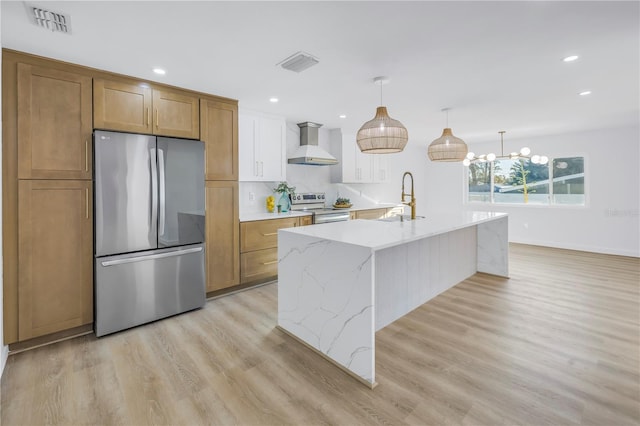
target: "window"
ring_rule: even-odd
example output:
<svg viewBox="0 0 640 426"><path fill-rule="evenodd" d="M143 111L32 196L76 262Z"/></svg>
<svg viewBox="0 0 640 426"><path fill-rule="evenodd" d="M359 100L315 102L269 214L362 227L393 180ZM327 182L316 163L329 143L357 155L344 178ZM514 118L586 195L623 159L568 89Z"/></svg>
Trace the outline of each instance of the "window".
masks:
<svg viewBox="0 0 640 426"><path fill-rule="evenodd" d="M552 204L585 205L584 178L584 159L581 157L571 157L569 158L560 158L552 160L553 180Z"/></svg>
<svg viewBox="0 0 640 426"><path fill-rule="evenodd" d="M555 158L546 165L534 164L528 159L498 159L492 162L477 162L469 165L468 182L468 201L473 202L479 202L513 204L546 205L550 204L569 205L584 205L585 201L584 186L584 157L579 157Z"/></svg>

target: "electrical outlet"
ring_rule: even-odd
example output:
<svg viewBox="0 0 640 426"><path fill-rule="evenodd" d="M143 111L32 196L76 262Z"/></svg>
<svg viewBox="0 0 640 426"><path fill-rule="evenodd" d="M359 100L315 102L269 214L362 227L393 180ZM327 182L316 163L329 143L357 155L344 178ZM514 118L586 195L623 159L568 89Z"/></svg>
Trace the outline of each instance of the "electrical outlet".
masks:
<svg viewBox="0 0 640 426"><path fill-rule="evenodd" d="M249 192L249 201L255 201L255 193L253 192Z"/></svg>

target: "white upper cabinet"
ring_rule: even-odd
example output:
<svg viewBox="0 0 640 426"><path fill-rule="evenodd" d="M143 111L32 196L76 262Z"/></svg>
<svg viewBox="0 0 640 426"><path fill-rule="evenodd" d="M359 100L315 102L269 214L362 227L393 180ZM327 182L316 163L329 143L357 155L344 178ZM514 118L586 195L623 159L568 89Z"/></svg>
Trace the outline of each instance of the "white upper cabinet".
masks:
<svg viewBox="0 0 640 426"><path fill-rule="evenodd" d="M331 178L333 183L380 183L387 182L389 174L387 157L383 154L363 154L360 150L357 144L355 135L342 134L341 129L335 129L331 131L331 147L332 153L339 159L339 165L332 166Z"/></svg>
<svg viewBox="0 0 640 426"><path fill-rule="evenodd" d="M389 161L388 160L388 154L368 154L373 157L372 169L373 179L373 183L383 183L387 182L389 178L388 165ZM361 155L366 155L365 153Z"/></svg>
<svg viewBox="0 0 640 426"><path fill-rule="evenodd" d="M239 158L239 181L286 181L286 126L284 118L241 109L239 109L238 118Z"/></svg>

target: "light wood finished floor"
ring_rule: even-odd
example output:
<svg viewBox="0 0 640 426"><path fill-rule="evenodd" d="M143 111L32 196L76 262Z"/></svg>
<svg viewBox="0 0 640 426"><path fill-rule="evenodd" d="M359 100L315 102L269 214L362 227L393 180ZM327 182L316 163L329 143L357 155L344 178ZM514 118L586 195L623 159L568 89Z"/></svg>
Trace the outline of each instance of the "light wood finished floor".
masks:
<svg viewBox="0 0 640 426"><path fill-rule="evenodd" d="M377 333L376 364L378 386L373 392L276 329L276 284L272 284L208 302L204 309L103 338L86 336L10 356L1 384L1 417L3 425L76 424L174 425L221 424L325 424L348 425L364 424L573 425L636 425L640 423L639 291L640 263L637 259L517 245L511 245L511 280L477 274Z"/></svg>

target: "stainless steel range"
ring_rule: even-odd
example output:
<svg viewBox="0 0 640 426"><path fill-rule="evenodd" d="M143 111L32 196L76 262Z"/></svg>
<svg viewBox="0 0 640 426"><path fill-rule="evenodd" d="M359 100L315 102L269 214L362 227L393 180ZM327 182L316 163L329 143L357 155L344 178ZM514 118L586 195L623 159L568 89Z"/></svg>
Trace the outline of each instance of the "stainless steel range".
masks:
<svg viewBox="0 0 640 426"><path fill-rule="evenodd" d="M325 193L296 193L291 198L292 205L291 210L294 211L307 211L312 213L313 224L329 223L332 222L345 221L349 220L350 216L348 209L337 209L325 207Z"/></svg>

